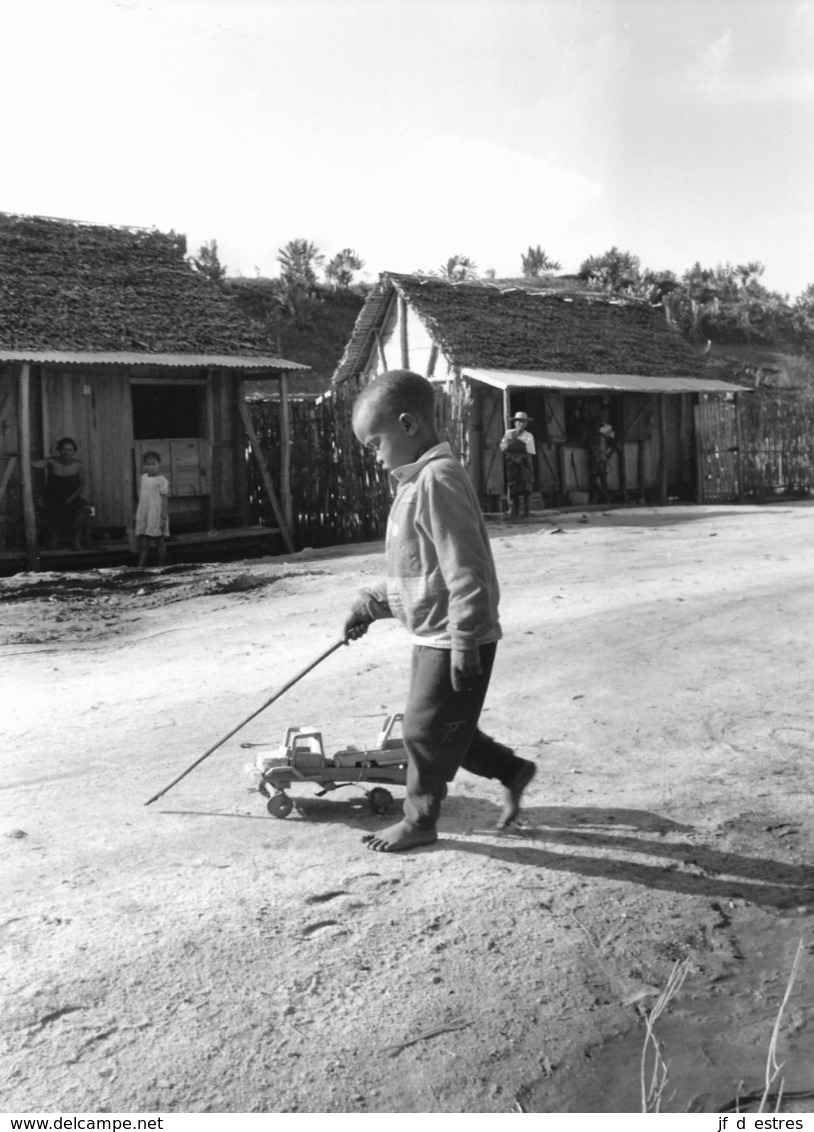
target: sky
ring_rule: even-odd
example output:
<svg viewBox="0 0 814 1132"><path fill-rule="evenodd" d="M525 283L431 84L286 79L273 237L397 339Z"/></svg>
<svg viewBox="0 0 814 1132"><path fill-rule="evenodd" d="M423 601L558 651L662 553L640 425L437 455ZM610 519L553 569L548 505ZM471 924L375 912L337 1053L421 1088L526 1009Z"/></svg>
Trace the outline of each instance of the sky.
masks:
<svg viewBox="0 0 814 1132"><path fill-rule="evenodd" d="M432 270L457 253L502 277L522 274L521 253L538 244L568 273L614 246L638 256L644 269L681 273L699 260L704 267L761 261L765 286L794 298L814 280L814 0L1 0L0 210L186 233L190 253L214 238L229 275L279 275L278 250L293 238L308 238L329 258L348 246L362 257L367 280L384 271Z"/></svg>

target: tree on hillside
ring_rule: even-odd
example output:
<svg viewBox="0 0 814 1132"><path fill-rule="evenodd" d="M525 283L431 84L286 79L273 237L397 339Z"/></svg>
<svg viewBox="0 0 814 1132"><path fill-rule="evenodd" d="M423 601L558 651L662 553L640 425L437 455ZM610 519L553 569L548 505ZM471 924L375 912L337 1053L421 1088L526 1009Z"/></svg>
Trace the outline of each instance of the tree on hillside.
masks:
<svg viewBox="0 0 814 1132"><path fill-rule="evenodd" d="M613 292L620 292L635 286L640 278L640 258L615 246L599 256L591 256L582 263L577 275L592 287Z"/></svg>
<svg viewBox="0 0 814 1132"><path fill-rule="evenodd" d="M325 269L326 279L335 287L349 287L353 280L354 273L363 269L364 262L353 249L345 248L330 260Z"/></svg>
<svg viewBox="0 0 814 1132"><path fill-rule="evenodd" d="M322 265L324 258L315 244L303 238L290 240L283 248L278 249L277 260L281 264L282 298L282 306L296 327L301 328L310 325L317 300L317 285L316 268Z"/></svg>
<svg viewBox="0 0 814 1132"><path fill-rule="evenodd" d="M197 255L190 258L197 271L219 286L223 286L226 279L226 268L219 260L217 241L213 239L201 246Z"/></svg>
<svg viewBox="0 0 814 1132"><path fill-rule="evenodd" d="M290 241L282 248L278 249L277 260L281 265L283 278L295 280L309 287L317 283L316 268L323 264L324 258L315 244L303 238L298 238Z"/></svg>
<svg viewBox="0 0 814 1132"><path fill-rule="evenodd" d="M558 271L561 267L560 263L550 258L538 243L536 249L529 246L527 254L521 254L521 259L523 270L523 275L528 278L537 278L543 271Z"/></svg>
<svg viewBox="0 0 814 1132"><path fill-rule="evenodd" d="M438 268L436 274L449 282L460 282L473 281L477 279L477 266L469 257L461 255L454 255Z"/></svg>
<svg viewBox="0 0 814 1132"><path fill-rule="evenodd" d="M814 352L814 284L809 284L797 298L790 309L790 323L793 334L802 347L809 352Z"/></svg>

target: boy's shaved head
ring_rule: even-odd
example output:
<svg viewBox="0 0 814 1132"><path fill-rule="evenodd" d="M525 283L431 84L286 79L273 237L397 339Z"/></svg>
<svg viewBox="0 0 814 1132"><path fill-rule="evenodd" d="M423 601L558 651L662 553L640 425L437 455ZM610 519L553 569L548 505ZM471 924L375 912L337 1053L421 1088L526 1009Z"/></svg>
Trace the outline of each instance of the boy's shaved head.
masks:
<svg viewBox="0 0 814 1132"><path fill-rule="evenodd" d="M363 412L369 412L371 420L398 420L402 414L408 413L417 420L432 427L435 421L435 397L433 385L425 378L414 372L402 369L388 371L378 376L364 388L355 402L353 412L354 419L358 419Z"/></svg>

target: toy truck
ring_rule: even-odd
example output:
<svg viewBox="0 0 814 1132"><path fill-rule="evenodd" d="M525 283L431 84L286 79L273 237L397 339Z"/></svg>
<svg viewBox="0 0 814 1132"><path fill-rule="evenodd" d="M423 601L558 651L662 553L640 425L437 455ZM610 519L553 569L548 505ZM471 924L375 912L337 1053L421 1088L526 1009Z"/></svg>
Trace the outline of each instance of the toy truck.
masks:
<svg viewBox="0 0 814 1132"><path fill-rule="evenodd" d="M383 783L401 785L406 783L407 755L402 738L393 734L402 719L401 713L385 718L374 748L359 749L351 747L338 751L330 758L325 755L322 732L314 728L297 726L288 728L283 746L266 755L260 754L251 770L257 778L257 789L267 800L267 810L272 816L282 819L291 813L294 803L287 790L296 783L319 785L318 797L344 786L358 786L366 794L370 808L374 813L383 814L392 808L394 799L389 790L378 784L367 790L363 783Z"/></svg>

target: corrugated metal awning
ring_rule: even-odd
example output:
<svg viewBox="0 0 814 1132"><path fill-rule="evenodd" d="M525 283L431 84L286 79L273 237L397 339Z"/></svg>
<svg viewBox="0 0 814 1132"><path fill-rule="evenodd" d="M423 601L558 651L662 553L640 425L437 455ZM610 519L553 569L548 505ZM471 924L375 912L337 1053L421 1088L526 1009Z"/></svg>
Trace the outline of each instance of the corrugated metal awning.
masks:
<svg viewBox="0 0 814 1132"><path fill-rule="evenodd" d="M744 387L713 379L670 376L663 377L638 375L565 373L542 371L522 371L462 368L462 376L484 383L503 390L514 388L584 392L691 393L699 392L706 393L744 392Z"/></svg>
<svg viewBox="0 0 814 1132"><path fill-rule="evenodd" d="M309 370L310 366L275 357L267 356L153 353L102 351L12 350L0 348L0 363L7 362L87 366L141 366L187 367L250 370Z"/></svg>

